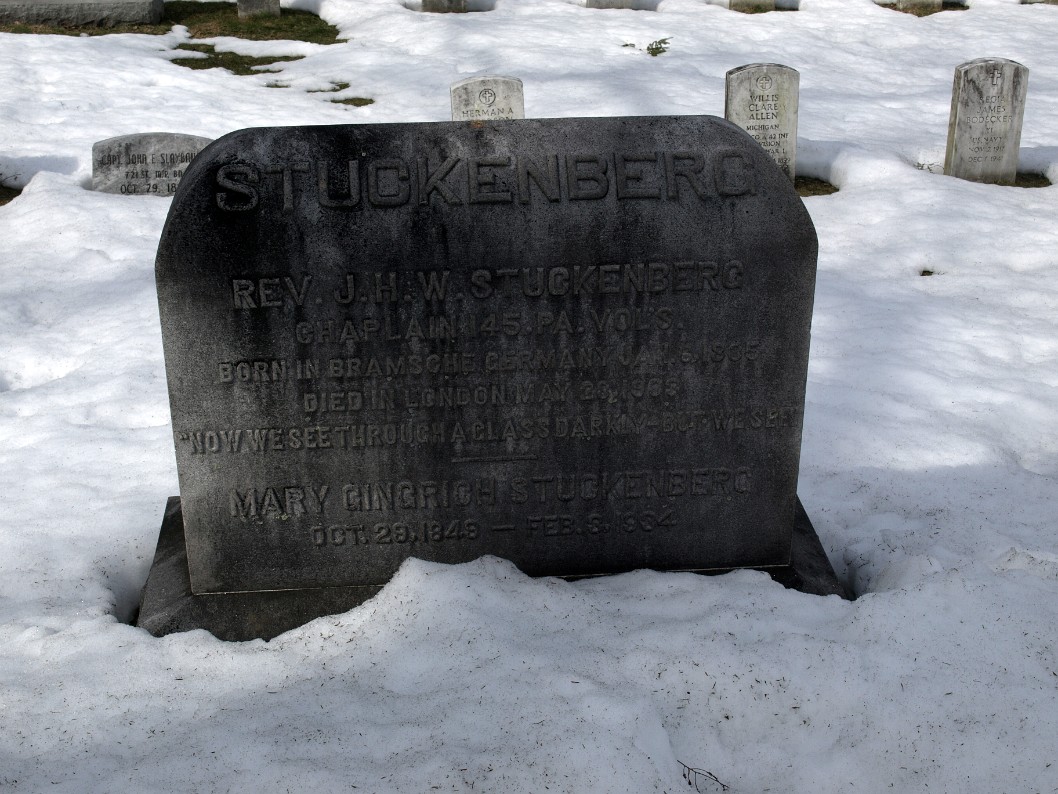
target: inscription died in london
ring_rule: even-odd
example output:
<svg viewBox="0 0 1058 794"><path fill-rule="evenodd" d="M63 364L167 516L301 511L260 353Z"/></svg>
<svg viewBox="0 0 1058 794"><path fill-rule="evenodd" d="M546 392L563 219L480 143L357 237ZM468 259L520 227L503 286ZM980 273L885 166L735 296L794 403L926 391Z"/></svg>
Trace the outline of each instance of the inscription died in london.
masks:
<svg viewBox="0 0 1058 794"><path fill-rule="evenodd" d="M450 563L495 553L531 574L582 575L635 569L698 569L787 564L794 513L816 252L814 229L788 178L742 130L718 118L671 117L312 127L246 130L224 137L196 158L179 188L159 247L157 278L190 572L196 593L384 583L409 555Z"/></svg>

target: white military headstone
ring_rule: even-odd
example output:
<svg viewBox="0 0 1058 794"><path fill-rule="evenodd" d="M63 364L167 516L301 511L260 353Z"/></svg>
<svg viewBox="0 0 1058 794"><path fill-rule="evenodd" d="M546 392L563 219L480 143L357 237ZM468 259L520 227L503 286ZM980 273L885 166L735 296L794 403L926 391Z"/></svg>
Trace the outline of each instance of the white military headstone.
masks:
<svg viewBox="0 0 1058 794"><path fill-rule="evenodd" d="M93 144L93 190L128 195L143 195L170 196L174 194L181 178L194 157L212 141L208 138L174 133L141 133L110 138Z"/></svg>
<svg viewBox="0 0 1058 794"><path fill-rule="evenodd" d="M945 174L973 181L995 184L1013 184L1016 177L1029 69L1013 60L984 58L961 64L955 71L944 170Z"/></svg>
<svg viewBox="0 0 1058 794"><path fill-rule="evenodd" d="M725 118L748 132L780 166L791 180L795 178L799 80L799 73L795 69L779 64L750 64L730 70L726 75Z"/></svg>
<svg viewBox="0 0 1058 794"><path fill-rule="evenodd" d="M482 76L463 80L451 85L452 121L512 119L525 119L523 86L522 81L516 78L497 76Z"/></svg>
<svg viewBox="0 0 1058 794"><path fill-rule="evenodd" d="M280 4L280 0L238 0L238 15L240 19L244 19L261 16L280 16L281 11Z"/></svg>

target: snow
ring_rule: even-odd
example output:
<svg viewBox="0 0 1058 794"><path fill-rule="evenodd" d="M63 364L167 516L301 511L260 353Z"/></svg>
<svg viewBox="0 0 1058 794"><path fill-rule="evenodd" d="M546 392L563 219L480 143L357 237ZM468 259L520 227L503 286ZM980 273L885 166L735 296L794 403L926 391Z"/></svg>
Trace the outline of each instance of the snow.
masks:
<svg viewBox="0 0 1058 794"><path fill-rule="evenodd" d="M496 0L494 11L464 15L423 15L392 0L297 0L340 28L348 41L331 46L217 39L219 49L306 57L256 77L187 70L168 62L188 35L79 37L0 35L0 175L25 189L0 215L0 790L65 792L362 791L658 792L720 789L702 772L685 782L682 764L708 771L736 792L1058 792L1058 534L1053 510L1058 462L1058 187L1027 189L978 185L929 173L943 158L953 70L961 62L984 56L1013 58L1031 69L1021 155L1023 170L1058 175L1058 6L970 0L969 9L918 19L859 0L801 0L800 12L742 15L695 0L661 0L656 12L592 11L561 0ZM117 135L160 129L214 137L245 126L445 120L450 83L479 73L521 77L529 116L723 113L723 74L735 66L767 60L801 71L799 166L840 186L838 194L805 200L820 235L820 256L799 493L838 572L860 596L852 603L784 590L760 572L714 577L641 571L587 582L529 578L493 557L451 567L410 560L375 600L264 642L222 643L202 630L156 639L128 625L152 556L166 496L177 490L152 264L169 200L92 193L91 143ZM376 104L358 108L328 103L331 97L369 96ZM644 46L669 37L669 52L651 58ZM308 94L338 81L351 86L339 94Z"/></svg>

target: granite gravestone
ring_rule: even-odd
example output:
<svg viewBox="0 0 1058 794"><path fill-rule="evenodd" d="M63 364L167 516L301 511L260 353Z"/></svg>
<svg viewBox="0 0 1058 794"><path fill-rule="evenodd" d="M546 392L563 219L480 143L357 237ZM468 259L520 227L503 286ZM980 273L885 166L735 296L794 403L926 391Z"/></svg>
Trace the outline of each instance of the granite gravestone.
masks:
<svg viewBox="0 0 1058 794"><path fill-rule="evenodd" d="M281 14L280 0L238 0L238 17L241 19L247 19L264 16L277 17Z"/></svg>
<svg viewBox="0 0 1058 794"><path fill-rule="evenodd" d="M211 142L209 138L173 133L141 133L110 138L93 144L93 191L137 195L172 196L188 166L197 154Z"/></svg>
<svg viewBox="0 0 1058 794"><path fill-rule="evenodd" d="M585 0L585 7L591 9L635 9L635 0Z"/></svg>
<svg viewBox="0 0 1058 794"><path fill-rule="evenodd" d="M956 68L954 81L944 170L945 174L977 182L1012 185L1016 178L1029 69L1013 60L984 58L964 63Z"/></svg>
<svg viewBox="0 0 1058 794"><path fill-rule="evenodd" d="M525 119L523 87L521 80L516 78L497 76L482 76L462 80L452 85L450 90L451 102L451 117L453 121L466 121L512 119Z"/></svg>
<svg viewBox="0 0 1058 794"><path fill-rule="evenodd" d="M745 130L764 148L791 180L795 179L799 74L795 69L777 64L752 64L730 70L726 75L725 118Z"/></svg>
<svg viewBox="0 0 1058 794"><path fill-rule="evenodd" d="M813 224L787 178L743 130L710 117L656 117L248 129L220 139L192 164L173 202L160 244L156 272L191 584L196 594L384 584L407 556L452 563L495 553L534 575L591 575L645 568L692 570L786 564L790 561L816 254Z"/></svg>
<svg viewBox="0 0 1058 794"><path fill-rule="evenodd" d="M110 27L120 24L156 24L163 18L164 0L0 0L0 23L9 24L15 23L53 25L63 27L96 26Z"/></svg>

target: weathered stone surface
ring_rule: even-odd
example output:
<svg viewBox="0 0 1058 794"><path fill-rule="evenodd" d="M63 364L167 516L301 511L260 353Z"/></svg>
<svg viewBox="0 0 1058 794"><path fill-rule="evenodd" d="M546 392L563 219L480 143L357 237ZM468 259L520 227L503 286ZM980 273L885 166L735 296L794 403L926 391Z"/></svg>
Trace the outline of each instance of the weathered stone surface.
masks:
<svg viewBox="0 0 1058 794"><path fill-rule="evenodd" d="M0 0L0 23L9 24L19 22L30 24L45 24L65 27L88 26L113 26L117 24L155 24L161 20L164 8L164 0Z"/></svg>
<svg viewBox="0 0 1058 794"><path fill-rule="evenodd" d="M1028 77L1028 68L1012 60L982 58L962 64L955 70L944 171L945 174L977 182L1012 185L1016 178Z"/></svg>
<svg viewBox="0 0 1058 794"><path fill-rule="evenodd" d="M341 587L199 595L192 594L191 590L179 497L170 497L167 504L155 556L141 599L136 625L156 636L204 628L220 639L230 641L269 639L321 616L345 612L373 597L382 587Z"/></svg>
<svg viewBox="0 0 1058 794"><path fill-rule="evenodd" d="M174 133L141 133L115 137L93 144L93 190L126 195L152 195L166 197L174 195L181 178L194 157L212 141L208 138Z"/></svg>
<svg viewBox="0 0 1058 794"><path fill-rule="evenodd" d="M195 595L191 590L179 496L168 499L152 567L143 592L135 625L157 636L203 628L225 641L267 640L322 616L341 613L360 605L378 593L381 587L341 587ZM837 595L845 599L852 597L845 585L837 578L809 518L798 500L793 532L790 565L765 569L771 578L785 587L814 595Z"/></svg>
<svg viewBox="0 0 1058 794"><path fill-rule="evenodd" d="M523 86L522 81L516 78L497 76L482 76L467 79L453 84L450 89L451 101L451 117L453 121L466 121L512 119L525 119Z"/></svg>
<svg viewBox="0 0 1058 794"><path fill-rule="evenodd" d="M776 10L776 0L730 0L729 5L730 10L746 13L754 13L772 11Z"/></svg>
<svg viewBox="0 0 1058 794"><path fill-rule="evenodd" d="M588 575L639 568L696 569L785 565L790 559L817 243L809 216L785 175L742 130L710 117L656 117L311 127L245 130L220 139L192 164L177 193L160 244L156 270L191 579L196 593L384 583L408 555L451 564L489 553L509 558L531 575Z"/></svg>
<svg viewBox="0 0 1058 794"><path fill-rule="evenodd" d="M238 0L238 17L241 19L247 19L255 17L266 16L278 17L281 13L280 0Z"/></svg>
<svg viewBox="0 0 1058 794"><path fill-rule="evenodd" d="M422 11L432 13L467 13L469 9L467 0L422 0Z"/></svg>
<svg viewBox="0 0 1058 794"><path fill-rule="evenodd" d="M745 130L764 148L791 180L795 179L799 83L799 74L795 69L777 64L751 64L730 70L726 75L725 118Z"/></svg>

